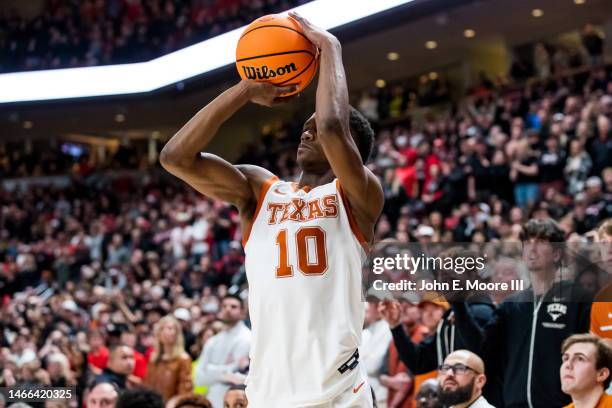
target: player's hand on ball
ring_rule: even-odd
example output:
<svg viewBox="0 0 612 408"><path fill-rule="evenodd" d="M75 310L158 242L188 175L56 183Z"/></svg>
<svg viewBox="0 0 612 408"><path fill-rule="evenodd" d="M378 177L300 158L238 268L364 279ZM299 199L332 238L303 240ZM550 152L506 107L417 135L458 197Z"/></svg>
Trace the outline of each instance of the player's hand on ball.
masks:
<svg viewBox="0 0 612 408"><path fill-rule="evenodd" d="M336 37L330 33L314 25L309 21L298 14L294 12L289 12L289 16L293 18L299 22L305 35L317 48L321 49L326 43L333 42L338 42Z"/></svg>
<svg viewBox="0 0 612 408"><path fill-rule="evenodd" d="M247 81L249 99L253 102L257 104L269 107L274 106L292 99L294 97L283 97L282 95L295 91L295 85L278 86L265 82L250 81Z"/></svg>
<svg viewBox="0 0 612 408"><path fill-rule="evenodd" d="M392 329L396 327L400 324L400 320L401 316L399 302L392 300L384 300L379 303L378 308L379 312L383 318L389 325Z"/></svg>

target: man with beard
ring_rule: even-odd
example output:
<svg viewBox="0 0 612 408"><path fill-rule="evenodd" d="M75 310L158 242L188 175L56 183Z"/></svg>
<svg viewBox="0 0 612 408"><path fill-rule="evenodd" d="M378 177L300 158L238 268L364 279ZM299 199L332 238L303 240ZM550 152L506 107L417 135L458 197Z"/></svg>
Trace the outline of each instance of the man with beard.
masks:
<svg viewBox="0 0 612 408"><path fill-rule="evenodd" d="M223 298L221 305L220 319L225 323L225 329L208 340L204 346L202 352L195 368L195 386L207 385L208 389L207 397L215 407L223 407L223 399L226 392L229 388L237 372L248 364L248 358L251 340L251 333L242 320L244 316L244 305L242 299L235 295L228 295Z"/></svg>
<svg viewBox="0 0 612 408"><path fill-rule="evenodd" d="M494 408L482 395L482 390L486 382L484 363L480 357L473 353L467 350L457 350L447 356L443 363L438 369L438 380L440 387L439 399L441 403L450 408Z"/></svg>

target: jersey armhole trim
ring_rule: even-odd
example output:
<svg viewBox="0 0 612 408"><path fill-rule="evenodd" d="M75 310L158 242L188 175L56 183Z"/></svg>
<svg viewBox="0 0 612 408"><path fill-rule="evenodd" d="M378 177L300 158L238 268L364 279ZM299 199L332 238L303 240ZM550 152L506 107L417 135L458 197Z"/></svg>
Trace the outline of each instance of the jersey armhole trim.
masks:
<svg viewBox="0 0 612 408"><path fill-rule="evenodd" d="M255 222L265 199L267 193L271 186L279 180L278 176L273 176L264 181L261 187L259 195L255 212L249 225L244 232L242 241L243 247L246 247L253 225Z"/></svg>
<svg viewBox="0 0 612 408"><path fill-rule="evenodd" d="M336 179L336 183L337 189L340 194L342 200L344 204L351 229L353 233L359 242L363 246L367 246L367 242L354 217L348 198L344 192L338 179Z"/></svg>

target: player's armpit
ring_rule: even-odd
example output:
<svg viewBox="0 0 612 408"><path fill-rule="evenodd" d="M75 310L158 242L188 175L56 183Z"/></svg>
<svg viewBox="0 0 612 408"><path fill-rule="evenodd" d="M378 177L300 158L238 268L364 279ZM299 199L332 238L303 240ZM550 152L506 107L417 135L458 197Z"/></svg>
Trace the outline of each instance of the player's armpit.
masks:
<svg viewBox="0 0 612 408"><path fill-rule="evenodd" d="M243 174L247 179L251 187L256 202L261 192L262 185L268 180L275 175L271 172L261 167L255 165L243 164L239 164L234 167Z"/></svg>
<svg viewBox="0 0 612 408"><path fill-rule="evenodd" d="M247 176L235 166L218 156L208 153L203 153L198 157L188 163L177 163L161 158L161 162L164 168L169 172L187 183L199 192L208 197L230 203L235 206L241 211L247 211L251 206L255 206L257 200Z"/></svg>

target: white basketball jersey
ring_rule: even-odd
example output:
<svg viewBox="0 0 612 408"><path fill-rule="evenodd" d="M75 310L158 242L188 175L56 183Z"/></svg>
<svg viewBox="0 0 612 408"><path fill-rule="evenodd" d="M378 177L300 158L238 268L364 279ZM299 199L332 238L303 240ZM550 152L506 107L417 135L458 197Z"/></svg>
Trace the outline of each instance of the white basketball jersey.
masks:
<svg viewBox="0 0 612 408"><path fill-rule="evenodd" d="M345 197L337 180L314 188L297 189L297 184L279 180L275 177L267 181L262 190L250 232L246 234L245 252L246 256L245 264L249 287L249 311L252 324L251 363L247 383L248 407L283 408L300 407L327 401L355 384L360 367L340 373L338 369L353 356L360 344L364 318L364 308L361 297L361 269L365 254L362 245L363 238L357 227Z"/></svg>

